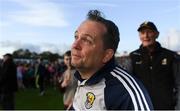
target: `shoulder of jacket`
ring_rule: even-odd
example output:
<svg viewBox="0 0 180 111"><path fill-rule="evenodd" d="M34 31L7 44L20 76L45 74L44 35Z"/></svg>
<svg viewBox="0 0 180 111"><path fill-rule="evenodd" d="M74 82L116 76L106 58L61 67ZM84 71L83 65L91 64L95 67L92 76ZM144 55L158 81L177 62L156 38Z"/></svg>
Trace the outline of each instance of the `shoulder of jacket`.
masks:
<svg viewBox="0 0 180 111"><path fill-rule="evenodd" d="M176 52L176 54L174 54L174 58L178 61L180 61L180 54L179 56Z"/></svg>
<svg viewBox="0 0 180 111"><path fill-rule="evenodd" d="M165 54L166 53L174 55L177 53L173 51L166 48L163 48L162 46L162 50Z"/></svg>
<svg viewBox="0 0 180 111"><path fill-rule="evenodd" d="M137 50L131 52L130 55L131 56L140 56L141 55L140 50L141 49L137 49Z"/></svg>
<svg viewBox="0 0 180 111"><path fill-rule="evenodd" d="M176 59L180 59L180 55L179 55L174 51L164 48L162 48L162 52L169 55L170 56L174 57Z"/></svg>

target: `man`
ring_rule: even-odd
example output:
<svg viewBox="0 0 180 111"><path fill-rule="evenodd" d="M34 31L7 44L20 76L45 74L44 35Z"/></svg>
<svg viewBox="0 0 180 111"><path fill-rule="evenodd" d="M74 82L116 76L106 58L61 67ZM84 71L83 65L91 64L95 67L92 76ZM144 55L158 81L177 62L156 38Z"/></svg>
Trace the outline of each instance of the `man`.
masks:
<svg viewBox="0 0 180 111"><path fill-rule="evenodd" d="M179 72L177 66L178 61L177 58L178 57L176 53L165 48L161 47L160 43L155 40L159 37L159 32L153 22L148 21L144 21L139 27L138 30L140 39L142 43L139 49L133 51L130 55L132 61L132 65L133 69L132 73L141 80L147 89L149 93L153 103L154 109L159 109L163 110L168 109L173 109L175 108L175 104L174 97L175 97L174 92L178 92L176 93L178 94L176 99L179 100L180 96L179 94L180 84ZM176 70L173 69L176 67ZM179 101L176 103L179 104Z"/></svg>
<svg viewBox="0 0 180 111"><path fill-rule="evenodd" d="M14 64L12 55L8 53L3 56L4 57L3 60L2 70L0 80L1 91L2 107L5 110L12 110L14 109L15 93L17 90L17 80L16 69L16 65Z"/></svg>
<svg viewBox="0 0 180 111"><path fill-rule="evenodd" d="M65 52L64 57L64 64L66 65L66 69L63 74L63 82L61 83L61 87L64 88L65 88L64 97L63 95L64 108L67 110L69 110L72 106L74 96L76 88L77 88L77 80L74 76L75 70L73 66L72 68L71 61L71 50L70 52L69 50Z"/></svg>
<svg viewBox="0 0 180 111"><path fill-rule="evenodd" d="M46 73L46 69L42 62L43 59L42 58L38 58L37 63L38 61L37 68L35 73L36 79L36 87L40 89L40 96L43 96L45 94L45 90L44 87L45 89L44 82L45 75Z"/></svg>
<svg viewBox="0 0 180 111"><path fill-rule="evenodd" d="M120 67L116 65L114 59L114 55L118 46L119 40L119 31L117 26L113 22L102 17L100 12L96 10L93 10L88 13L88 17L78 28L75 32L75 40L72 46L71 55L72 53L72 65L78 70L75 74L75 76L78 80L78 85L73 103L73 108L76 110L110 110L121 109L127 110L125 109L134 110L148 110L153 108L149 97L146 91L143 87L141 83L135 78L131 76Z"/></svg>

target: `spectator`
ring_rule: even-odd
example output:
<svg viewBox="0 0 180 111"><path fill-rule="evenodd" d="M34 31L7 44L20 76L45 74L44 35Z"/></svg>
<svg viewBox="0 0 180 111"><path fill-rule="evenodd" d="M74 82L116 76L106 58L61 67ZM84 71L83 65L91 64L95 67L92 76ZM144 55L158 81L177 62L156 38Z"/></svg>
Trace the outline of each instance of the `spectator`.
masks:
<svg viewBox="0 0 180 111"><path fill-rule="evenodd" d="M144 21L139 27L138 30L140 39L142 43L139 49L138 49L134 51L130 54L132 63L132 69L133 67L132 73L143 82L149 93L155 110L174 110L175 106L179 109L180 107L175 104L179 104L180 96L180 92L179 94L180 88L180 74L178 70L173 68L177 67L178 58L178 55L174 52L165 48L161 47L160 43L155 40L159 37L159 32L153 22L148 21ZM175 91L178 94L176 100L174 99L175 97Z"/></svg>
<svg viewBox="0 0 180 111"><path fill-rule="evenodd" d="M36 79L36 85L40 90L40 96L43 96L45 94L45 90L44 87L45 89L44 84L44 79L46 71L46 69L44 65L42 63L42 58L39 58L38 61L37 67L35 68L37 68L35 73Z"/></svg>
<svg viewBox="0 0 180 111"><path fill-rule="evenodd" d="M63 79L64 77L62 84L61 82L61 87L64 88L65 88L64 97L63 96L64 105L65 109L70 109L72 106L74 96L76 88L77 88L77 80L74 76L75 70L72 66L71 63L71 51L67 51L64 55L64 62L67 67L67 68L64 73L63 75Z"/></svg>
<svg viewBox="0 0 180 111"><path fill-rule="evenodd" d="M24 89L25 87L23 83L23 73L22 75L23 71L22 73L23 67L22 63L17 63L17 79L18 85L18 89Z"/></svg>
<svg viewBox="0 0 180 111"><path fill-rule="evenodd" d="M2 72L0 76L1 76L0 79L0 83L2 102L2 108L5 110L11 110L15 109L15 93L17 90L17 77L16 66L14 62L13 63L13 58L11 54L8 53L4 55L2 68Z"/></svg>

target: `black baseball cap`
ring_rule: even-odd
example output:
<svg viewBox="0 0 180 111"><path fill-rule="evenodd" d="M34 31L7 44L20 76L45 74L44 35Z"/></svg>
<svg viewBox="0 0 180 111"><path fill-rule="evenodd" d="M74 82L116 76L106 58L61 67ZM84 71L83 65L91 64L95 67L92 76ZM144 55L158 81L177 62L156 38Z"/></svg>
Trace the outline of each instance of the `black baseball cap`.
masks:
<svg viewBox="0 0 180 111"><path fill-rule="evenodd" d="M141 31L143 28L147 28L158 32L157 28L153 22L149 21L146 21L142 23L139 27L137 31Z"/></svg>

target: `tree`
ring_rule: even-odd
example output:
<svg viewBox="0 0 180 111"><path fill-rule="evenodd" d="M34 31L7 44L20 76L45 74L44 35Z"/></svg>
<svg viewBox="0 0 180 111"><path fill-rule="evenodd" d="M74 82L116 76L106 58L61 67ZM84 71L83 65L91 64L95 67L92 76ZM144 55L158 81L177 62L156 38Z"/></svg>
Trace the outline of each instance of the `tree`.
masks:
<svg viewBox="0 0 180 111"><path fill-rule="evenodd" d="M13 54L14 58L27 59L38 59L36 58L40 57L44 59L48 60L52 62L60 58L62 58L62 56L61 56L57 53L53 53L49 51L45 51L39 54L35 52L32 52L28 49L23 49L25 50L21 49L19 49L13 52Z"/></svg>

